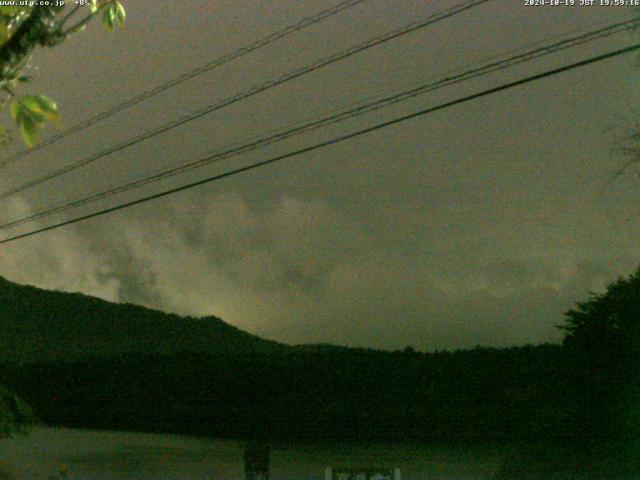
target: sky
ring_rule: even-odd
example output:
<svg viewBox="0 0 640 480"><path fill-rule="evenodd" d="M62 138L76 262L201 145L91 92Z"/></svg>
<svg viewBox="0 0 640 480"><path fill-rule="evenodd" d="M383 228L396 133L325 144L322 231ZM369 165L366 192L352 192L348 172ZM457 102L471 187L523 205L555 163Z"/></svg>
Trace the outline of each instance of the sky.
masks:
<svg viewBox="0 0 640 480"><path fill-rule="evenodd" d="M0 274L13 281L51 289L82 292L112 301L135 303L187 316L215 315L248 332L288 343L326 342L389 349L411 346L424 351L561 341L562 313L618 277L632 273L640 262L640 184L634 174L612 179L626 159L619 152L638 116L640 61L632 54L575 70L434 113L325 148L142 205L0 246ZM263 135L447 73L561 34L633 14L627 7L532 7L519 0L494 0L238 103L56 179L0 201L0 221L6 221L172 167ZM97 22L59 47L38 51L30 63L30 93L46 93L59 102L65 128L181 74L337 3L333 1L188 0L181 2L138 0L124 2L128 15L126 27L111 34ZM452 5L453 1L407 0L367 0L358 6L171 89L0 170L0 189L5 190L207 105ZM626 33L417 97L411 101L111 198L2 234L18 233L196 180L539 72L632 44L638 36ZM17 139L3 154L22 149Z"/></svg>

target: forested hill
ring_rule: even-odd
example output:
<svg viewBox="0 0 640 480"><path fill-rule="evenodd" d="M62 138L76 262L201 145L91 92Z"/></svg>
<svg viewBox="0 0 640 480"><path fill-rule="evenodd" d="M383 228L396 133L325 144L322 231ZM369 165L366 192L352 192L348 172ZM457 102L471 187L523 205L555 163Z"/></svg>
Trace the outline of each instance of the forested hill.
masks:
<svg viewBox="0 0 640 480"><path fill-rule="evenodd" d="M285 345L263 339L240 330L213 316L200 318L183 317L129 304L117 304L77 293L67 293L45 290L30 286L19 285L0 277L0 361L75 360L88 357L120 355L130 353L155 353L164 354L187 353L273 353L291 348Z"/></svg>
<svg viewBox="0 0 640 480"><path fill-rule="evenodd" d="M629 448L640 436L640 370L640 270L610 285L606 293L592 297L566 313L564 345L543 345L506 348L480 348L451 352L419 353L409 349L392 352L324 345L290 346L264 340L236 329L217 318L185 318L127 304L119 305L83 295L45 291L0 279L0 383L29 404L44 424L77 427L200 434L233 438L286 437L436 440L528 439L573 438L597 459L563 461L550 446L532 460L529 446L522 450L523 464L536 469L599 464L603 473L615 466L640 473L640 442ZM614 456L595 446L602 439L619 439ZM519 460L515 459L502 478L518 478ZM640 478L626 473L616 478Z"/></svg>

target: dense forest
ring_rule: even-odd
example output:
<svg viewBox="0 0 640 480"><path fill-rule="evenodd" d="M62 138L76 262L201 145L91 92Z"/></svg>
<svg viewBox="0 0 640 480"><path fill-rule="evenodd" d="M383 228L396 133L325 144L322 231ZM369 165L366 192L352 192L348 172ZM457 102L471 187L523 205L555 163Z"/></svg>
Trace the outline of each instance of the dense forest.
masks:
<svg viewBox="0 0 640 480"><path fill-rule="evenodd" d="M390 438L498 437L546 435L550 431L557 435L570 434L570 411L564 403L563 359L561 349L555 345L502 350L482 349L461 352L432 354L353 351L307 352L294 350L286 354L222 355L200 354L160 355L133 354L115 358L108 357L77 362L42 362L24 365L3 365L0 371L7 384L30 404L45 423L57 425L205 434L234 437L252 435L316 437L339 436Z"/></svg>

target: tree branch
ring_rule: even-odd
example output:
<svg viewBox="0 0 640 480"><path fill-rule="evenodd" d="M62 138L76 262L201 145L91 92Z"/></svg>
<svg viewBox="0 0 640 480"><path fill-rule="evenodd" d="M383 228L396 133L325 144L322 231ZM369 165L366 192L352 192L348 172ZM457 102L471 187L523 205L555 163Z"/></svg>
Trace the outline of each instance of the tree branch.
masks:
<svg viewBox="0 0 640 480"><path fill-rule="evenodd" d="M100 10L96 10L96 11L88 15L83 19L75 25L64 32L61 32L59 35L64 38L66 38L71 35L82 29L96 16L100 13Z"/></svg>
<svg viewBox="0 0 640 480"><path fill-rule="evenodd" d="M77 4L61 21L58 26L56 33L59 33L62 29L62 28L69 19L81 8L82 8L81 4Z"/></svg>
<svg viewBox="0 0 640 480"><path fill-rule="evenodd" d="M37 45L47 45L49 40L55 32L56 24L56 15L60 12L63 7L45 6L36 6L28 17L5 44L0 47L0 81L11 79L15 77Z"/></svg>
<svg viewBox="0 0 640 480"><path fill-rule="evenodd" d="M96 10L88 15L75 25L67 30L63 32L57 32L56 35L60 38L55 40L61 41L76 33L81 30L95 17L104 11L105 8L115 0L108 0L100 5Z"/></svg>

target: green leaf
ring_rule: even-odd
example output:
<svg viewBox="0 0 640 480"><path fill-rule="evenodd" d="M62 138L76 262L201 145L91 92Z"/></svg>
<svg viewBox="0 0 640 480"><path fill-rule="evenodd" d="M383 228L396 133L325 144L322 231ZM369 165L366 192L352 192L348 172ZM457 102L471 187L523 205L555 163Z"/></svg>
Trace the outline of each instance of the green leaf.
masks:
<svg viewBox="0 0 640 480"><path fill-rule="evenodd" d="M55 121L59 119L57 104L49 98L43 95L26 95L19 98L19 100L27 111L28 110L29 115L34 117L34 120L39 123L46 121Z"/></svg>
<svg viewBox="0 0 640 480"><path fill-rule="evenodd" d="M1 17L0 15L0 45L5 43L10 37L11 35L8 22L6 21L7 17Z"/></svg>
<svg viewBox="0 0 640 480"><path fill-rule="evenodd" d="M48 121L54 121L59 119L58 107L55 102L49 98L43 95L26 95L14 100L11 104L11 114L19 128L25 143L28 147L32 147L37 143L38 135L38 129L42 127Z"/></svg>
<svg viewBox="0 0 640 480"><path fill-rule="evenodd" d="M18 14L31 8L24 6L0 6L0 15L13 16Z"/></svg>
<svg viewBox="0 0 640 480"><path fill-rule="evenodd" d="M13 119L17 122L21 114L22 106L17 100L14 100L11 104L11 114Z"/></svg>
<svg viewBox="0 0 640 480"><path fill-rule="evenodd" d="M39 106L42 113L46 116L47 120L52 121L56 121L59 119L59 115L58 108L56 102L49 98L43 95L39 95L34 97Z"/></svg>
<svg viewBox="0 0 640 480"><path fill-rule="evenodd" d="M102 19L103 23L110 31L114 31L114 14L112 9L111 6L104 11Z"/></svg>
<svg viewBox="0 0 640 480"><path fill-rule="evenodd" d="M126 17L126 12L123 6L120 2L116 0L107 5L103 13L102 20L105 25L109 30L113 31L116 26L120 27L124 24Z"/></svg>
<svg viewBox="0 0 640 480"><path fill-rule="evenodd" d="M118 1L116 2L115 3L115 8L116 12L115 17L116 21L119 26L123 26L125 22L126 18L126 12L123 5Z"/></svg>
<svg viewBox="0 0 640 480"><path fill-rule="evenodd" d="M43 111L38 101L36 96L24 95L17 100L22 104L22 112L24 116L32 117L33 120L37 123L43 122L47 120L47 113Z"/></svg>
<svg viewBox="0 0 640 480"><path fill-rule="evenodd" d="M38 135L37 129L38 125L31 116L22 116L19 125L20 130L24 141L27 147L31 148L37 143Z"/></svg>

